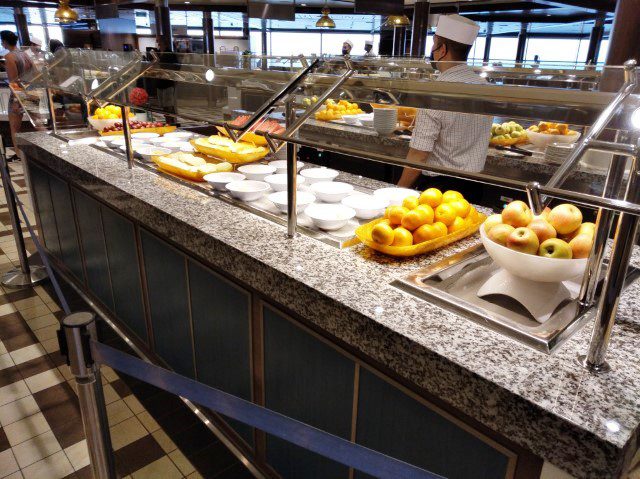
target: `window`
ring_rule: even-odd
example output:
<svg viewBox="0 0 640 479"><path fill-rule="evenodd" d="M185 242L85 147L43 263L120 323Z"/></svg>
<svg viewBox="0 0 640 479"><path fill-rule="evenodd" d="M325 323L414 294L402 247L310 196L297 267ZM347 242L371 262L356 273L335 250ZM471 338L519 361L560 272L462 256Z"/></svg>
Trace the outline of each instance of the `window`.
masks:
<svg viewBox="0 0 640 479"><path fill-rule="evenodd" d="M212 14L214 33L215 36L223 37L227 36L236 37L241 37L243 33L243 14L238 12L218 12Z"/></svg>
<svg viewBox="0 0 640 479"><path fill-rule="evenodd" d="M468 57L469 61L477 60L482 61L484 57L484 52L486 41L486 37L480 36L476 38Z"/></svg>
<svg viewBox="0 0 640 479"><path fill-rule="evenodd" d="M490 55L490 60L497 61L514 62L516 57L518 40L518 37L493 37L491 42Z"/></svg>
<svg viewBox="0 0 640 479"><path fill-rule="evenodd" d="M273 55L291 56L300 54L307 55L316 54L321 51L322 43L321 34L317 33L307 33L303 34L296 32L283 32L274 31L267 33L270 38L271 50L268 54Z"/></svg>
<svg viewBox="0 0 640 479"><path fill-rule="evenodd" d="M576 63L584 63L586 60L588 45L588 39L584 40L567 38L528 38L526 46L525 61L533 61L535 56L538 55L541 62L547 62L562 63L572 65Z"/></svg>
<svg viewBox="0 0 640 479"><path fill-rule="evenodd" d="M603 64L605 63L609 48L609 39L603 39L601 43L601 44L597 60L598 65L599 64Z"/></svg>

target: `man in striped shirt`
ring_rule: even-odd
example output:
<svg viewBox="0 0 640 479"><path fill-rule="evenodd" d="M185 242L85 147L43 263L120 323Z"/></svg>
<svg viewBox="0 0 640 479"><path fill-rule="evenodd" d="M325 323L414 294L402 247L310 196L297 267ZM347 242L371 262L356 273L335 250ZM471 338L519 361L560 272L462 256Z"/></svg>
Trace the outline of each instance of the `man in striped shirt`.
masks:
<svg viewBox="0 0 640 479"><path fill-rule="evenodd" d="M420 110L417 115L409 152L407 159L415 163L430 164L478 173L484 168L493 118L481 115L434 110ZM487 82L478 75L466 63L468 55L479 29L478 24L458 15L441 16L437 29L431 54L432 61L441 73L436 81L482 84ZM472 201L479 201L482 193L481 185L472 184L451 177L421 175L420 170L405 168L399 181L399 186L423 188L428 187L438 187L442 189L465 189L464 195Z"/></svg>

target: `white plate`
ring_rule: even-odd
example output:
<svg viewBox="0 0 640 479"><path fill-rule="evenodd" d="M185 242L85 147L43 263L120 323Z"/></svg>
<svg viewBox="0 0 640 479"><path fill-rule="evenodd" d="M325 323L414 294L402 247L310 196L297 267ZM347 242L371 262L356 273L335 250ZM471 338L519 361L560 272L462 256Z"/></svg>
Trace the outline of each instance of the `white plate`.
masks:
<svg viewBox="0 0 640 479"><path fill-rule="evenodd" d="M268 199L275 204L279 211L283 213L287 213L288 198L286 191L279 191L268 195ZM308 192L298 191L296 194L296 209L299 213L304 207L313 203L317 199L314 195Z"/></svg>
<svg viewBox="0 0 640 479"><path fill-rule="evenodd" d="M170 154L171 150L157 146L153 145L150 146L134 148L134 151L140 155L146 162L151 162L153 156L161 156Z"/></svg>
<svg viewBox="0 0 640 479"><path fill-rule="evenodd" d="M175 140L185 140L194 136L194 133L186 131L176 131L172 132L166 133L164 135L165 138L171 138Z"/></svg>
<svg viewBox="0 0 640 479"><path fill-rule="evenodd" d="M411 196L420 197L420 192L410 189L406 188L392 187L377 189L373 194L377 197L387 201L389 205L401 205L405 198Z"/></svg>
<svg viewBox="0 0 640 479"><path fill-rule="evenodd" d="M304 212L312 221L315 226L321 229L329 231L337 230L346 225L349 220L355 216L355 212L353 209L340 204L312 204L306 208Z"/></svg>
<svg viewBox="0 0 640 479"><path fill-rule="evenodd" d="M160 136L158 133L150 132L136 132L138 133L133 133L132 132L131 137L136 139L147 140L147 141L153 138L156 138Z"/></svg>
<svg viewBox="0 0 640 479"><path fill-rule="evenodd" d="M244 180L240 181L234 181L227 184L226 187L230 194L235 198L245 201L254 201L262 197L267 192L270 190L270 186L266 182L249 180Z"/></svg>
<svg viewBox="0 0 640 479"><path fill-rule="evenodd" d="M311 185L311 189L319 200L329 203L337 203L352 193L354 189L351 184L341 182L325 181L317 182Z"/></svg>
<svg viewBox="0 0 640 479"><path fill-rule="evenodd" d="M215 189L219 191L227 191L226 185L230 183L244 180L245 176L239 173L231 172L218 172L214 173L211 173L204 176L203 179L208 183Z"/></svg>
<svg viewBox="0 0 640 479"><path fill-rule="evenodd" d="M371 195L357 193L347 197L342 200L342 204L355 210L357 218L368 220L382 216L385 210L388 205L388 201L382 198Z"/></svg>

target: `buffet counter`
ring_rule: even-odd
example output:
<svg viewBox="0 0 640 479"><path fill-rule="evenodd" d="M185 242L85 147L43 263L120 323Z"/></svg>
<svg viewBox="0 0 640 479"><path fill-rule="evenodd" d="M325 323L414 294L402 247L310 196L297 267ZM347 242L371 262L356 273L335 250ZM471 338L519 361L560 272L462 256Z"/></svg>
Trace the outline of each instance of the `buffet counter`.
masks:
<svg viewBox="0 0 640 479"><path fill-rule="evenodd" d="M392 288L391 281L479 242L475 236L428 255L400 261L377 254L361 245L339 250L303 235L287 240L283 227L143 168L127 169L126 162L94 147L72 146L46 133L26 133L19 140L28 159L30 183L41 235L57 267L113 314L137 342L147 348L176 371L448 477L549 477L547 461L577 477L622 478L636 452L640 409L636 395L640 377L640 361L637 354L640 285L636 282L623 294L608 356L613 372L600 376L590 375L575 359L587 350L591 322L551 355L540 353L465 318ZM234 439L286 477L348 477L346 468L229 421Z"/></svg>

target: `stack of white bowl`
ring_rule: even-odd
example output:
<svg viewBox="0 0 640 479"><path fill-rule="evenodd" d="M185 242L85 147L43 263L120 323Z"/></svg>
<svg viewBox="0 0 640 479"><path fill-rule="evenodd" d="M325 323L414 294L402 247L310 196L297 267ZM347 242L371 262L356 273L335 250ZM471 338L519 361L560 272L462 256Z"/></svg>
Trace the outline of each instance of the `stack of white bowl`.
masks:
<svg viewBox="0 0 640 479"><path fill-rule="evenodd" d="M391 135L397 126L397 110L394 108L374 108L373 123L374 128L379 135Z"/></svg>

